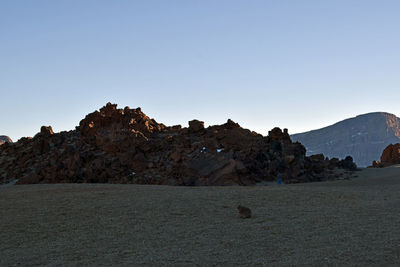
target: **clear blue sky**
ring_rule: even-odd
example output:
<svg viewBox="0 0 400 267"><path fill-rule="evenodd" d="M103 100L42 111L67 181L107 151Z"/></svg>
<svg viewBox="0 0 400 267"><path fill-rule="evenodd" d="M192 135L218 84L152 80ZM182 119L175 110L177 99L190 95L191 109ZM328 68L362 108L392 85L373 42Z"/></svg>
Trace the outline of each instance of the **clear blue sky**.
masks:
<svg viewBox="0 0 400 267"><path fill-rule="evenodd" d="M370 0L291 0L262 1L242 0L166 0L118 1L52 0L44 1L0 0L0 134L9 135L14 140L24 136L32 136L39 131L41 125L52 125L55 131L72 130L85 115L99 108L109 101L124 106L141 107L146 114L167 125L180 124L186 126L188 121L195 118L205 121L207 125L224 123L229 117L247 128L264 134L275 126L289 128L290 133L315 129L358 114L376 111L384 111L400 115L400 1Z"/></svg>

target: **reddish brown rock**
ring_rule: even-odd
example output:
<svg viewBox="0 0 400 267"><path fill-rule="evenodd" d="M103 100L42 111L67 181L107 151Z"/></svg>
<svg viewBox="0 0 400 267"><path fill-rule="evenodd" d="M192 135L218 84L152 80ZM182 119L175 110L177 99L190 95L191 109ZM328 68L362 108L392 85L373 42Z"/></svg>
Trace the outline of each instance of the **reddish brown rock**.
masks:
<svg viewBox="0 0 400 267"><path fill-rule="evenodd" d="M54 134L54 133L51 126L42 126L41 129L40 134L42 134L44 136L49 136Z"/></svg>
<svg viewBox="0 0 400 267"><path fill-rule="evenodd" d="M400 143L396 144L391 144L387 147L385 149L382 154L381 158L381 162L382 162L387 165L391 165L400 164Z"/></svg>
<svg viewBox="0 0 400 267"><path fill-rule="evenodd" d="M189 121L189 129L195 132L197 132L204 129L204 123L203 121L195 120L191 120L193 121Z"/></svg>
<svg viewBox="0 0 400 267"><path fill-rule="evenodd" d="M7 143L12 143L11 137L10 139L8 136L0 135L0 145Z"/></svg>
<svg viewBox="0 0 400 267"><path fill-rule="evenodd" d="M377 167L377 168L390 166L393 165L400 164L400 143L396 143L398 144L391 144L385 148L381 155L380 162L376 161L373 161L372 166L373 167Z"/></svg>
<svg viewBox="0 0 400 267"><path fill-rule="evenodd" d="M54 183L69 182L126 183L180 185L249 185L264 181L275 181L279 175L285 183L316 181L332 179L328 171L335 168L347 168L352 161L327 160L322 156L306 157L304 147L299 143L291 141L287 130L275 128L266 137L243 128L231 120L224 124L205 128L203 122L196 120L189 122L189 129L178 126L168 127L155 121L144 114L140 108L134 109L129 108L119 109L114 104L108 103L105 107L86 116L74 131L57 133L53 133L51 127L42 127L40 133L33 138L23 138L16 143L0 147L0 182L8 182L18 178L18 183Z"/></svg>

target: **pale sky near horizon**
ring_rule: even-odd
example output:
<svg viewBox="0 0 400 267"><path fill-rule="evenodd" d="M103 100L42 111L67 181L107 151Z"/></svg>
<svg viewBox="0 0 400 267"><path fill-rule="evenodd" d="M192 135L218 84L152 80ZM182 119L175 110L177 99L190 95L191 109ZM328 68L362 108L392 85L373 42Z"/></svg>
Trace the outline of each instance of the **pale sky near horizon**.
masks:
<svg viewBox="0 0 400 267"><path fill-rule="evenodd" d="M51 125L55 131L72 130L86 114L100 108L107 102L116 103L120 106L140 107L149 116L167 125L181 124L185 127L190 119L203 120L208 125L225 123L228 117L246 128L265 134L274 127L289 128L289 134L320 128L344 119L368 112L383 111L400 115L399 95L400 79L400 1L376 0L301 0L258 1L246 0L182 0L104 1L98 0L16 1L0 0L0 135L8 135L14 140L37 133L42 125Z"/></svg>

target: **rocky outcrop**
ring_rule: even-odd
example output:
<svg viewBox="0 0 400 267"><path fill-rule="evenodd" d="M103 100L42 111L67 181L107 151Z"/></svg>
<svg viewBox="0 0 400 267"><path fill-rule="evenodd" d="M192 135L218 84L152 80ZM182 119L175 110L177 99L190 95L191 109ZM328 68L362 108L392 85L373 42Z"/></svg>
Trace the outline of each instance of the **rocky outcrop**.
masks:
<svg viewBox="0 0 400 267"><path fill-rule="evenodd" d="M396 143L398 144L391 144L385 148L380 158L380 162L378 161L373 161L372 166L373 167L386 167L398 164L400 164L400 143Z"/></svg>
<svg viewBox="0 0 400 267"><path fill-rule="evenodd" d="M392 114L379 112L361 115L342 121L330 126L320 129L303 133L291 135L292 140L301 142L307 148L307 155L317 154L321 153L329 157L343 158L347 155L351 155L357 165L365 167L380 156L384 148L390 144L400 142L400 119Z"/></svg>
<svg viewBox="0 0 400 267"><path fill-rule="evenodd" d="M168 127L155 121L144 114L140 108L134 109L126 108L118 110L117 105L108 103L105 107L86 116L75 130L67 132L53 133L51 127L42 127L40 132L32 138L23 138L16 143L3 145L0 149L0 180L4 183L17 179L19 184L32 183L79 183L84 182L183 185L249 185L265 181L274 181L278 177L286 183L317 181L337 178L332 170L339 168L354 169L349 159L342 161L335 159L330 160L322 156L305 157L306 150L302 144L292 142L286 129L282 130L278 128L272 129L266 137L246 129L241 128L239 124L229 120L224 124L205 128L203 122L196 120L190 121L188 129L177 126Z"/></svg>
<svg viewBox="0 0 400 267"><path fill-rule="evenodd" d="M1 135L0 138L0 145L1 145L5 143L12 143L11 137L10 139L8 136Z"/></svg>

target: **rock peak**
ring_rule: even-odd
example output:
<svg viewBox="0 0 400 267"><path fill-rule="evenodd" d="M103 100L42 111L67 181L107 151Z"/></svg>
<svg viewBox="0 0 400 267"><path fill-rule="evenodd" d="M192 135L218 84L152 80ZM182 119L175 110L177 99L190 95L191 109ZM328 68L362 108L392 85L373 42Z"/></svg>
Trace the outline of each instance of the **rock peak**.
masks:
<svg viewBox="0 0 400 267"><path fill-rule="evenodd" d="M12 141L10 137L4 135L0 135L0 145L4 144L5 143L12 143Z"/></svg>

